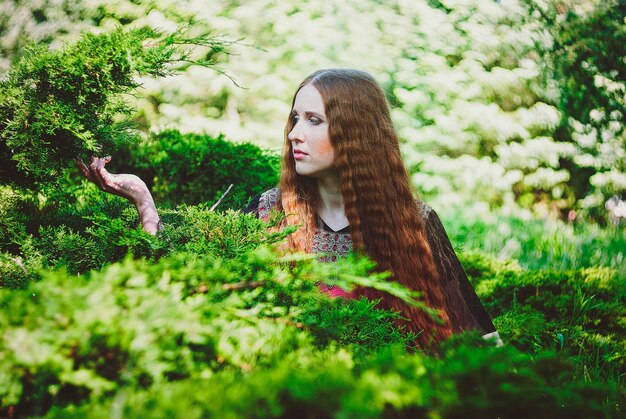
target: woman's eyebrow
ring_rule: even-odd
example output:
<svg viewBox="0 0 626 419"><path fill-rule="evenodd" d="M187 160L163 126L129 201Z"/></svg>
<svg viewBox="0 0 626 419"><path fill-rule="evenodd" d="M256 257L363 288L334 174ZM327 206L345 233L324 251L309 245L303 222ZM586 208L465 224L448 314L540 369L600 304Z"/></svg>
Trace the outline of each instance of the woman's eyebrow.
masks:
<svg viewBox="0 0 626 419"><path fill-rule="evenodd" d="M321 113L313 111L305 111L304 114L305 117L310 116L316 116L321 118L325 118L325 115ZM298 113L296 109L292 109L292 115L298 115Z"/></svg>

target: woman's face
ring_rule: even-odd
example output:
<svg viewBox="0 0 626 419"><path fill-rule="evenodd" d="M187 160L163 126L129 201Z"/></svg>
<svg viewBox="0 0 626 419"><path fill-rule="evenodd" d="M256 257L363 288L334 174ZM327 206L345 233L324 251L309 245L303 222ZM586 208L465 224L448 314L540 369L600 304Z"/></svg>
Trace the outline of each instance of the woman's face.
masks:
<svg viewBox="0 0 626 419"><path fill-rule="evenodd" d="M322 97L318 91L313 85L309 84L301 88L296 96L292 111L293 127L287 138L291 143L292 154L295 161L295 170L300 175L318 178L335 172L334 164L335 154L329 138L329 126Z"/></svg>

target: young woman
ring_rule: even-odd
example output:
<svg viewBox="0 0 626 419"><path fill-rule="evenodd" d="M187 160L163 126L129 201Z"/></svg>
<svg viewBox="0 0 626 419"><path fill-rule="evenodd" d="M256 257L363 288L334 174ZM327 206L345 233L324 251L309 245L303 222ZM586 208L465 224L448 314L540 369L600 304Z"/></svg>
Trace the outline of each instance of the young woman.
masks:
<svg viewBox="0 0 626 419"><path fill-rule="evenodd" d="M429 314L385 293L370 289L358 289L349 295L339 289L321 286L322 290L336 296L381 299L380 307L401 312L408 319L407 328L417 334L420 345L442 340L456 332L474 328L498 340L497 332L467 278L436 213L413 196L400 153L398 139L392 123L384 92L370 75L362 71L342 69L329 69L315 72L305 79L296 91L285 131L285 142L279 187L255 197L247 210L266 220L273 209L285 213L282 226L302 225L297 231L288 237L287 247L306 252L321 253L324 260L334 260L353 250L363 252L377 262L378 269L392 272L392 279L423 294L426 304L441 313L442 322L436 322ZM152 197L142 181L132 175L112 175L104 167L108 159L93 158L88 167L78 162L83 174L106 191L125 197L136 203L144 229L153 233L157 231L159 221Z"/></svg>

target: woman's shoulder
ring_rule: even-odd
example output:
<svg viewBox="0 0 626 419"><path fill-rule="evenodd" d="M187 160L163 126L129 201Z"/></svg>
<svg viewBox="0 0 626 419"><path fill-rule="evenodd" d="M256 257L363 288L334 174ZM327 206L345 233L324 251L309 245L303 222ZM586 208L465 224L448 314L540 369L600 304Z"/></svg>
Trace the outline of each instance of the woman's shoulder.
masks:
<svg viewBox="0 0 626 419"><path fill-rule="evenodd" d="M276 207L276 206L280 200L280 192L278 186L253 197L249 204L243 210L244 213L253 213L259 218L265 219L268 218L271 210Z"/></svg>
<svg viewBox="0 0 626 419"><path fill-rule="evenodd" d="M271 210L275 208L278 203L280 199L280 192L277 187L266 191L260 195L258 209L258 217L262 219L268 219L270 214Z"/></svg>
<svg viewBox="0 0 626 419"><path fill-rule="evenodd" d="M419 215L425 229L427 239L432 250L437 254L436 250L444 243L449 242L449 238L440 218L435 210L427 204L419 200L417 200Z"/></svg>
<svg viewBox="0 0 626 419"><path fill-rule="evenodd" d="M434 210L429 205L422 201L418 199L416 201L418 206L420 218L424 221L427 221L432 213L434 213Z"/></svg>

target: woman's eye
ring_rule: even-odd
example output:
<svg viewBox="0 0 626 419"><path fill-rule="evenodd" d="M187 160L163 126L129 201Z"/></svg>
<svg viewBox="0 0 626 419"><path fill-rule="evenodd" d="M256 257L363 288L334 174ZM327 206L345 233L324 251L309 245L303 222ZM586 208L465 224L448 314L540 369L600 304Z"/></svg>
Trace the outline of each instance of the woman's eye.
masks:
<svg viewBox="0 0 626 419"><path fill-rule="evenodd" d="M317 125L321 123L321 120L319 118L315 117L311 117L309 120L312 125Z"/></svg>
<svg viewBox="0 0 626 419"><path fill-rule="evenodd" d="M299 119L298 115L294 115L296 114L292 115L292 120L293 124L296 124L297 123Z"/></svg>

